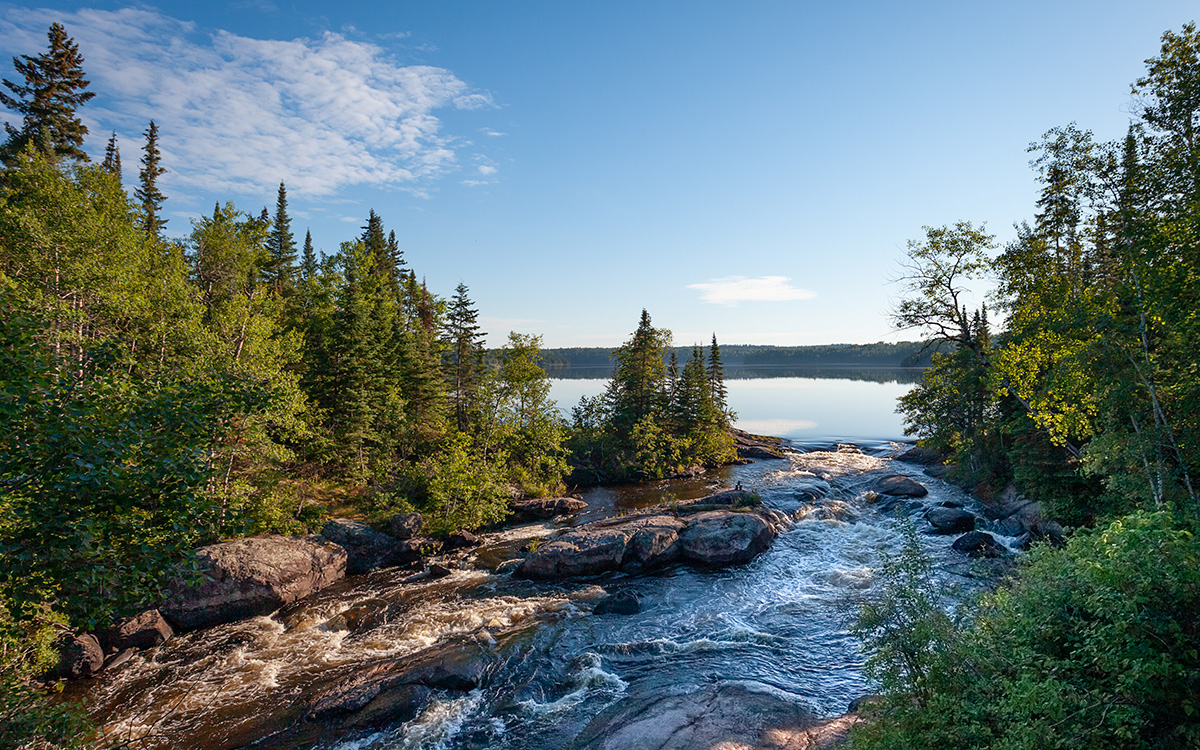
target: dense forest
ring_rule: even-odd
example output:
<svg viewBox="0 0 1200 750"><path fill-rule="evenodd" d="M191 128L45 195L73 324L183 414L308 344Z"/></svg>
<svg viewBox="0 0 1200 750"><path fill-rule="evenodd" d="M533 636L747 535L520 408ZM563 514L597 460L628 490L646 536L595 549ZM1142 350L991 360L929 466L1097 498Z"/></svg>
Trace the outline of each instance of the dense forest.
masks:
<svg viewBox="0 0 1200 750"><path fill-rule="evenodd" d="M822 367L828 368L839 367L863 368L872 367L923 367L929 365L933 353L939 349L938 342L879 342L872 344L839 344L786 347L763 345L724 345L721 350L724 364L727 369L780 367L791 368ZM572 377L575 371L590 377L606 377L612 370L614 349L601 347L568 347L542 349L542 365L553 377ZM671 352L680 360L685 360L690 354L690 347L672 347Z"/></svg>
<svg viewBox="0 0 1200 750"><path fill-rule="evenodd" d="M464 283L448 299L435 294L406 261L395 236L372 209L358 234L330 253L318 253L308 233L298 242L282 181L272 208L256 213L219 203L178 239L167 239L161 144L170 129L148 122L132 197L121 183L121 148L114 133L98 165L82 149L87 131L75 111L92 98L79 49L61 25L51 26L48 51L15 59L18 82L5 80L0 102L19 116L0 150L0 548L0 746L13 747L33 737L63 747L87 741L71 704L47 705L33 678L55 663L55 639L72 629L94 630L161 598L169 580L197 576L195 546L248 534L312 532L332 513L382 520L397 512L418 510L432 534L471 529L503 519L513 498L561 493L571 472L596 479L657 477L688 465L719 463L733 457L718 346L679 365L665 358L670 332L650 327L647 313L631 341L614 355L618 371L606 396L582 406L573 429L551 401L538 336L510 333L504 347L487 354L475 306ZM573 445L584 458L569 461Z"/></svg>
<svg viewBox="0 0 1200 750"><path fill-rule="evenodd" d="M1200 619L1200 513L1196 471L1200 448L1200 138L1200 33L1192 23L1163 35L1161 50L1132 86L1134 119L1124 139L1106 144L1074 124L1053 129L1029 148L1041 188L1032 221L1018 226L1017 238L998 252L992 234L968 222L932 229L908 246L907 294L894 313L898 324L933 336L949 345L901 404L909 431L947 458L952 476L987 500L1011 483L1075 531L1062 549L1041 548L1030 554L1014 579L953 618L945 613L915 538L890 568L889 597L866 606L858 627L873 655L869 664L884 690L853 743L860 748L1194 748L1200 745ZM998 284L990 305L971 310L963 301L967 281L986 278Z"/></svg>

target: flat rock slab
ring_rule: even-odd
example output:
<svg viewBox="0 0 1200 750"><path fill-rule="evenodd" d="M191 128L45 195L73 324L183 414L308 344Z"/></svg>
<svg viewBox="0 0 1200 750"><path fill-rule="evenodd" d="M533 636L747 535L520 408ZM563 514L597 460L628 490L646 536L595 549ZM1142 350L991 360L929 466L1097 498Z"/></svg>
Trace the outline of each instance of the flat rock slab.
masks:
<svg viewBox="0 0 1200 750"><path fill-rule="evenodd" d="M177 582L171 586L167 601L160 609L165 617L178 628L187 630L208 627L266 614L318 590L346 576L347 554L342 547L317 537L297 538L280 536L249 537L197 549L197 555L208 579L196 588Z"/></svg>
<svg viewBox="0 0 1200 750"><path fill-rule="evenodd" d="M758 683L729 683L682 694L666 689L627 696L597 715L569 747L573 750L685 750L719 748L786 748L786 740L798 737L818 723L807 708ZM811 747L798 743L795 747Z"/></svg>
<svg viewBox="0 0 1200 750"><path fill-rule="evenodd" d="M898 497L925 497L929 492L923 485L907 476L899 475L893 475L880 479L874 486L874 490L880 494Z"/></svg>
<svg viewBox="0 0 1200 750"><path fill-rule="evenodd" d="M571 497L561 497L557 498L529 498L511 501L512 520L522 523L551 519L560 516L573 514L585 509L588 505L585 501Z"/></svg>

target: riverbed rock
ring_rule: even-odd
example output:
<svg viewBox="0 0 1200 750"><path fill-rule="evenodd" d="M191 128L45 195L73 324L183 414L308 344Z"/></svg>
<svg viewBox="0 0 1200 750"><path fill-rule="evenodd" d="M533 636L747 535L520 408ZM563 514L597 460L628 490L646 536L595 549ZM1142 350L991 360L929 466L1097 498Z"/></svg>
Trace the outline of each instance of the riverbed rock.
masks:
<svg viewBox="0 0 1200 750"><path fill-rule="evenodd" d="M380 568L397 566L408 559L395 538L374 529L364 522L350 519L337 518L328 520L320 532L321 537L344 548L347 554L347 574L361 574Z"/></svg>
<svg viewBox="0 0 1200 750"><path fill-rule="evenodd" d="M424 524L423 519L419 512L394 514L389 520L389 530L392 537L398 540L408 539L417 536L422 532Z"/></svg>
<svg viewBox="0 0 1200 750"><path fill-rule="evenodd" d="M971 557L996 558L1005 556L1009 551L990 534L983 531L973 530L964 534L954 541L952 548Z"/></svg>
<svg viewBox="0 0 1200 750"><path fill-rule="evenodd" d="M477 547L482 544L482 539L470 531L464 530L459 530L450 533L446 536L443 547L448 551L458 549L464 549Z"/></svg>
<svg viewBox="0 0 1200 750"><path fill-rule="evenodd" d="M146 649L155 647L173 637L174 631L158 609L150 609L131 617L127 618L97 634L106 653L113 653L129 649Z"/></svg>
<svg viewBox="0 0 1200 750"><path fill-rule="evenodd" d="M960 533L974 530L976 522L976 516L967 510L956 508L935 507L930 509L925 513L926 519L937 534L947 534Z"/></svg>
<svg viewBox="0 0 1200 750"><path fill-rule="evenodd" d="M587 503L577 498L569 497L560 497L556 498L527 498L510 501L510 508L512 512L511 520L520 523L525 523L550 519L560 516L573 514L583 510L587 507Z"/></svg>
<svg viewBox="0 0 1200 750"><path fill-rule="evenodd" d="M753 435L741 430L731 429L737 453L741 458L778 459L784 458L781 448L781 441L777 438L770 438Z"/></svg>
<svg viewBox="0 0 1200 750"><path fill-rule="evenodd" d="M895 460L920 465L924 465L928 466L941 464L944 460L944 456L939 451L919 446L915 446L895 457Z"/></svg>
<svg viewBox="0 0 1200 750"><path fill-rule="evenodd" d="M627 544L621 567L628 572L635 572L668 564L675 561L680 556L679 532L687 525L680 519L664 515L655 515L636 519L626 524L632 535Z"/></svg>
<svg viewBox="0 0 1200 750"><path fill-rule="evenodd" d="M802 737L805 730L818 723L809 710L798 701L787 700L780 692L758 682L723 683L686 693L667 687L638 692L624 697L598 714L568 747L572 750L689 750L696 748L784 748L785 744L776 741L778 736ZM795 748L830 746L796 743Z"/></svg>
<svg viewBox="0 0 1200 750"><path fill-rule="evenodd" d="M199 561L205 571L206 580L198 586L189 586L179 580L171 585L167 601L159 610L178 629L191 630L267 614L343 578L346 572L347 554L343 548L318 537L299 538L279 536L266 536L240 539L207 546L196 551Z"/></svg>
<svg viewBox="0 0 1200 750"><path fill-rule="evenodd" d="M607 596L599 601L594 608L593 613L597 615L611 614L624 615L630 615L638 613L641 607L639 598L633 593L626 590Z"/></svg>
<svg viewBox="0 0 1200 750"><path fill-rule="evenodd" d="M874 486L874 490L880 494L898 497L925 497L929 491L922 485L909 477L902 475L891 475L878 480Z"/></svg>
<svg viewBox="0 0 1200 750"><path fill-rule="evenodd" d="M105 659L103 649L94 634L84 633L65 637L59 642L59 661L47 675L52 678L73 678L88 677L102 670Z"/></svg>
<svg viewBox="0 0 1200 750"><path fill-rule="evenodd" d="M774 533L770 525L758 514L727 511L709 511L689 518L687 527L678 535L682 556L688 561L707 566L721 566L746 563L768 548L774 539Z"/></svg>

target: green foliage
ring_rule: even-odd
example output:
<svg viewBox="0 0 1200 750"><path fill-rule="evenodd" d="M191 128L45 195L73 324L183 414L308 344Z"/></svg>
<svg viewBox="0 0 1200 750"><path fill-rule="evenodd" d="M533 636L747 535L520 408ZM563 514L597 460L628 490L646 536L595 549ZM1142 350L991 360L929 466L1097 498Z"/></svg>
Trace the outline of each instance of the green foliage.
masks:
<svg viewBox="0 0 1200 750"><path fill-rule="evenodd" d="M83 59L74 40L68 37L62 25L54 22L48 32L49 50L35 57L23 55L13 60L17 72L24 79L23 83L15 83L5 79L3 85L10 93L0 92L0 103L22 117L20 127L4 123L8 139L0 149L0 156L6 163L30 147L53 159L64 157L84 161L88 158L81 148L87 130L74 111L96 95L85 90L89 84L82 70Z"/></svg>
<svg viewBox="0 0 1200 750"><path fill-rule="evenodd" d="M1191 530L1176 526L1170 512L1132 514L1098 530L1075 535L1064 550L1036 549L1016 580L981 599L975 617L957 628L936 612L928 585L912 562L891 574L888 601L865 610L859 629L872 653L871 662L885 695L854 739L854 748L994 748L1008 750L1108 748L1190 748L1200 743L1200 720L1195 699L1200 693L1200 657L1195 646L1200 632L1195 613L1200 607L1200 546Z"/></svg>
<svg viewBox="0 0 1200 750"><path fill-rule="evenodd" d="M159 237L167 221L162 216L162 205L166 198L158 186L158 178L167 171L161 164L161 153L158 147L158 127L152 119L144 135L146 139L141 160L142 167L139 173L139 184L135 194L142 208L142 227L149 237Z"/></svg>
<svg viewBox="0 0 1200 750"><path fill-rule="evenodd" d="M46 700L46 691L34 684L31 680L53 666L58 658L56 642L65 629L65 618L48 611L41 611L35 618L15 620L0 598L0 747L11 748L55 747L64 750L89 747L88 724L82 708L77 704L69 702L52 703Z"/></svg>
<svg viewBox="0 0 1200 750"><path fill-rule="evenodd" d="M504 454L500 451L485 456L466 434L451 433L437 452L403 469L404 489L407 496L415 499L426 521L426 530L432 533L444 533L462 529L472 529L501 520L508 512L509 493L503 470Z"/></svg>

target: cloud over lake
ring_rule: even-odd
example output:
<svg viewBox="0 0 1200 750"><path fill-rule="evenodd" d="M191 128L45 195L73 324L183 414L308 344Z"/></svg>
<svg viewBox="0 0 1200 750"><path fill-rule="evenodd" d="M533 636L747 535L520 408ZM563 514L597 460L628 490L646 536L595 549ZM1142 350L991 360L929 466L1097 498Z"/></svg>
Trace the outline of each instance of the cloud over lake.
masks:
<svg viewBox="0 0 1200 750"><path fill-rule="evenodd" d="M733 307L742 302L776 302L811 299L817 297L815 292L793 286L790 277L782 276L761 276L757 277L729 276L708 281L704 283L691 284L686 287L700 291L702 300L707 303Z"/></svg>

